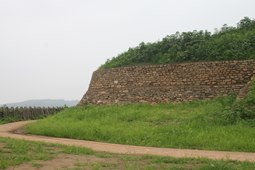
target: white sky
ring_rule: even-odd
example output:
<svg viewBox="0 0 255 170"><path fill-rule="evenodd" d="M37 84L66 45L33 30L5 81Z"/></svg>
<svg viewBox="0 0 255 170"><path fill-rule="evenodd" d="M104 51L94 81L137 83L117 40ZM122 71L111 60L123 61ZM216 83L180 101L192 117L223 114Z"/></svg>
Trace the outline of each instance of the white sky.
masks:
<svg viewBox="0 0 255 170"><path fill-rule="evenodd" d="M137 46L141 42L151 42L159 40L167 35L173 34L177 31L207 30L212 31L216 28L220 27L224 24L235 26L236 23L245 16L252 18L255 16L255 0L156 0L47 0L0 0L0 103L4 103L15 102L30 99L40 99L44 98L59 99L80 99L88 88L92 73L94 71L109 58L115 56L131 47Z"/></svg>

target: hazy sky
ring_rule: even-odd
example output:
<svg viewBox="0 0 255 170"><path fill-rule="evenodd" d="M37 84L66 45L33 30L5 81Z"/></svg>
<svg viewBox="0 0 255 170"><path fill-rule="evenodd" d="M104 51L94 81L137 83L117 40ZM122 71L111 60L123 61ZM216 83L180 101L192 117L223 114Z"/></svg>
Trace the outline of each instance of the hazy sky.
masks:
<svg viewBox="0 0 255 170"><path fill-rule="evenodd" d="M207 30L211 31L222 26L223 24L234 25L245 16L252 18L255 16L255 0L106 0L0 0L0 103L4 103L15 102L30 99L40 99L44 98L59 99L80 99L88 88L92 73L95 70L109 58L113 57L129 48L137 45L141 42L151 42L159 40L167 35L173 34L177 31Z"/></svg>

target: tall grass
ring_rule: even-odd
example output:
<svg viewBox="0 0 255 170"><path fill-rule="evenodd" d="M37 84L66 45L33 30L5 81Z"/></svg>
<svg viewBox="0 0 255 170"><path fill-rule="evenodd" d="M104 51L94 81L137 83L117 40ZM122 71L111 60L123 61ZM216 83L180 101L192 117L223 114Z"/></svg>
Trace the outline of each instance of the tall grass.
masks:
<svg viewBox="0 0 255 170"><path fill-rule="evenodd" d="M80 139L116 143L136 145L164 147L179 148L207 149L212 150L248 151L255 152L255 121L242 121L228 122L225 118L225 110L231 108L234 102L234 97L229 96L208 101L196 101L179 104L165 104L153 105L141 104L123 105L101 106L86 106L67 109L55 115L39 121L26 127L27 132L33 134Z"/></svg>

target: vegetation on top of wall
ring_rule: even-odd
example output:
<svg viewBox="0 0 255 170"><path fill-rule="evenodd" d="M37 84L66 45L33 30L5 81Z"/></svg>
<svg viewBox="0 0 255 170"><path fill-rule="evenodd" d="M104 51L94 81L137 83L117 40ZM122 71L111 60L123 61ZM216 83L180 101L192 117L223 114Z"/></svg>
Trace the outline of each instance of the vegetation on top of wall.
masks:
<svg viewBox="0 0 255 170"><path fill-rule="evenodd" d="M131 65L146 64L176 63L180 62L197 61L207 61L230 60L255 59L255 20L245 17L239 21L236 27L228 26L225 24L222 28L218 30L216 29L214 33L207 31L197 31L185 32L181 33L177 32L175 34L169 35L164 38L160 41L152 43L140 43L138 47L130 48L125 52L117 56L107 60L106 63L101 66L101 68L109 68L125 66Z"/></svg>

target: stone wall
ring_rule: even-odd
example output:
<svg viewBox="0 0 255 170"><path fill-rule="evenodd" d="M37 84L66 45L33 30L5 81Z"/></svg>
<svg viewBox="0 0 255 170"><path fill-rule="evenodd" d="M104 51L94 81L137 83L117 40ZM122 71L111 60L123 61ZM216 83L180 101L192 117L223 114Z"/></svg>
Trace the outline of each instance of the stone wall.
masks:
<svg viewBox="0 0 255 170"><path fill-rule="evenodd" d="M88 103L93 104L131 103L144 102L150 103L171 102L177 102L188 101L196 99L208 99L232 93L239 93L251 79L255 73L255 60L247 60L243 61L230 61L208 62L201 62L177 64L150 65L142 66L137 66L117 68L107 69L100 69L94 72L92 78L89 89L80 102L80 104L84 104Z"/></svg>

